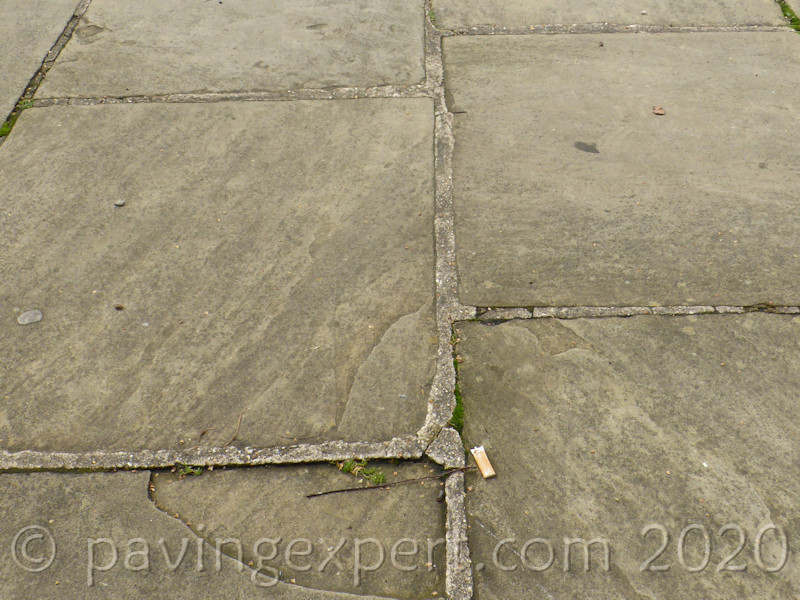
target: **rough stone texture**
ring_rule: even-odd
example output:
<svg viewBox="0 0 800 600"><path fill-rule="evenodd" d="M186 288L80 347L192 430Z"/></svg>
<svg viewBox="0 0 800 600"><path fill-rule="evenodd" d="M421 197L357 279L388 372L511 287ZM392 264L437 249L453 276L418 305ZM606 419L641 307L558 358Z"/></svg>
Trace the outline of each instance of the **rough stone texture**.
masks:
<svg viewBox="0 0 800 600"><path fill-rule="evenodd" d="M0 305L6 312L0 323L0 439L7 450L190 449L205 429L202 445L219 446L230 440L243 414L235 445L266 446L340 439L375 441L413 435L425 421L437 343L433 312L432 203L432 107L429 99L311 103L152 105L48 108L25 111L0 153L1 221ZM32 306L42 309L45 320L24 327L17 324L18 312ZM123 209L112 205L119 197L128 200Z"/></svg>
<svg viewBox="0 0 800 600"><path fill-rule="evenodd" d="M485 481L473 471L467 472L467 501L477 598L648 598L669 599L788 598L800 595L800 571L796 548L800 525L797 504L800 485L797 457L797 390L800 385L800 318L781 315L749 314L613 319L511 321L494 327L476 323L459 324L460 385L465 407L465 440L469 446L484 445L498 475ZM784 528L791 544L788 565L770 575L757 566L752 548L760 527L771 522ZM706 570L692 574L679 564L677 548L681 530L692 523L704 526L711 537L711 562ZM573 547L569 573L564 571L564 537L607 538L611 551L611 572L603 571L601 547L594 546L590 573L584 573L582 550ZM538 537L552 542L556 562L543 573L523 569L518 555L525 541ZM643 539L641 529L656 522L670 532L670 544L653 565L672 564L668 572L640 572L640 567L658 548L662 538L655 531ZM735 531L719 536L721 526L737 523L747 535L746 547L730 564L748 566L745 572L719 573L715 569L737 546ZM685 539L685 562L692 567L702 563L702 536L696 530ZM778 562L775 532L763 537L763 559L768 567ZM517 538L498 552L501 564L518 568L505 573L492 563L492 552L501 539ZM527 559L535 566L548 562L544 545L531 546Z"/></svg>
<svg viewBox="0 0 800 600"><path fill-rule="evenodd" d="M446 483L447 517L447 568L446 587L447 595L450 600L470 600L473 595L473 575L467 531L467 521L465 509L465 476L463 471L457 471L448 476Z"/></svg>
<svg viewBox="0 0 800 600"><path fill-rule="evenodd" d="M800 181L795 149L800 116L796 108L797 82L788 74L800 71L800 39L795 32L747 34L722 33L445 38L445 84L455 117L454 184L457 252L461 301L478 306L716 304L745 305L767 302L790 305L800 304L800 222L795 203ZM665 107L665 116L653 115L653 105Z"/></svg>
<svg viewBox="0 0 800 600"><path fill-rule="evenodd" d="M484 0L480 2L469 0L433 0L437 26L449 29L476 25L531 26L543 24L600 23L657 25L664 26L730 26L753 25L785 25L780 9L773 0L716 0L700 2L686 2L682 0L635 0L595 2L585 2L578 0Z"/></svg>
<svg viewBox="0 0 800 600"><path fill-rule="evenodd" d="M4 551L0 565L4 597L19 600L87 600L112 597L116 600L138 600L142 598L213 598L243 600L269 597L291 600L353 600L356 596L307 589L275 580L270 576L255 575L254 570L214 550L215 539L207 545L179 520L160 511L148 498L149 473L70 474L0 474L0 542ZM40 572L28 572L21 567L38 568L46 565L52 548L47 537L27 543L27 554L33 561L26 561L23 554L24 540L33 534L48 535L40 530L23 533L16 541L18 564L13 561L12 546L17 532L29 526L46 528L55 544L55 558L49 567ZM93 542L94 565L110 568L104 571L92 570L91 586L89 576L89 538L111 540L117 549L117 559L114 563L110 542ZM143 552L147 548L148 562L146 569L143 555L127 556L133 552ZM186 552L180 557L183 544Z"/></svg>
<svg viewBox="0 0 800 600"><path fill-rule="evenodd" d="M226 2L139 0L132 2L94 0L41 89L39 97L129 95L214 91L248 91L352 85L364 86L395 83L412 84L423 80L423 10L419 0L293 0L290 4L279 0L241 0Z"/></svg>
<svg viewBox="0 0 800 600"><path fill-rule="evenodd" d="M465 464L465 451L459 434L456 430L449 427L445 427L434 441L426 450L426 455L439 464L449 469L454 468L462 468Z"/></svg>
<svg viewBox="0 0 800 600"><path fill-rule="evenodd" d="M242 540L244 562L254 561L253 544L260 538L280 538L277 557L268 564L281 573L280 579L308 587L357 594L369 594L409 600L443 595L445 567L445 506L440 497L444 490L444 481L436 479L378 489L306 498L308 494L367 485L333 465L311 465L307 466L217 471L181 478L173 474L155 474L153 499L168 514L177 514L212 545L219 539L234 538ZM382 468L388 483L438 474L442 471L422 463L399 465L383 462L373 462L368 465ZM354 580L356 540L361 540L361 565L382 565L373 572L359 572L358 585ZM416 541L417 552L413 554L414 542L401 542L398 552L411 552L412 556L398 556L392 564L392 547L404 538ZM324 561L343 539L344 544L327 567ZM235 557L237 548L229 547L222 550ZM261 549L262 555L268 555L272 545L267 544ZM380 563L379 546L384 550L384 561ZM368 538L377 542L364 543ZM307 555L292 555L310 551Z"/></svg>
<svg viewBox="0 0 800 600"><path fill-rule="evenodd" d="M25 88L64 29L78 4L78 0L0 0L0 125L4 121L15 105Z"/></svg>

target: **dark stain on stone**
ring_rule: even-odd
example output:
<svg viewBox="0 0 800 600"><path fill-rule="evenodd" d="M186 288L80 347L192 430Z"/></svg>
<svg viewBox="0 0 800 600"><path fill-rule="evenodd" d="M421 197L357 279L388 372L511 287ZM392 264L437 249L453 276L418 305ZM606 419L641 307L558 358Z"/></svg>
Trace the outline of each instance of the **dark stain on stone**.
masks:
<svg viewBox="0 0 800 600"><path fill-rule="evenodd" d="M596 143L587 143L578 141L573 144L574 147L579 150L590 153L599 154L599 150L597 148Z"/></svg>
<svg viewBox="0 0 800 600"><path fill-rule="evenodd" d="M529 328L538 338L543 353L550 356L555 356L564 353L569 350L578 348L595 352L597 351L588 341L582 338L577 334L568 326L561 323L556 320L544 319L537 320Z"/></svg>
<svg viewBox="0 0 800 600"><path fill-rule="evenodd" d="M75 34L78 39L84 42L90 43L95 41L100 34L106 30L105 28L91 24L87 24L87 25L80 27L75 30Z"/></svg>
<svg viewBox="0 0 800 600"><path fill-rule="evenodd" d="M765 162L760 162L758 166L761 169L766 169L767 167L767 163Z"/></svg>

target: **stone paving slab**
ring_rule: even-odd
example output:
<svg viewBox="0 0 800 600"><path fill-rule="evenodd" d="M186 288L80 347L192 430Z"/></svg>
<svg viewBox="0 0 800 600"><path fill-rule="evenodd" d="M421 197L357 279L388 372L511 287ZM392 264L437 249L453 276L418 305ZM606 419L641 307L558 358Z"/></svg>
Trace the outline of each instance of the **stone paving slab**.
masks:
<svg viewBox="0 0 800 600"><path fill-rule="evenodd" d="M0 442L5 449L81 451L191 448L206 429L201 444L220 447L232 438L242 417L234 445L268 446L336 439L373 442L415 434L425 421L437 344L433 310L432 153L432 102L428 99L325 102L115 105L25 110L0 152L1 223L0 304ZM18 325L22 311L43 310L42 322Z"/></svg>
<svg viewBox="0 0 800 600"><path fill-rule="evenodd" d="M479 306L719 304L746 305L768 302L790 305L800 304L800 222L795 203L800 177L796 157L796 134L800 119L796 106L800 39L795 32L743 33L466 37L444 39L445 83L454 115L455 150L453 159L457 254L462 302ZM653 107L663 107L665 115L654 114Z"/></svg>
<svg viewBox="0 0 800 600"><path fill-rule="evenodd" d="M280 572L280 579L306 587L355 594L368 594L413 600L444 596L445 548L445 504L439 500L444 480L430 480L379 490L346 493L307 498L308 494L362 486L364 482L338 470L333 464L261 469L242 469L207 472L200 476L181 478L175 474L155 474L153 500L167 514L178 514L199 535L208 540L231 538L242 540L244 562L258 561L253 552L254 543L261 538L277 539L278 555L267 564ZM423 463L392 464L388 462L370 462L368 466L381 468L388 483L431 476L442 472ZM360 540L361 563L366 566L381 564L376 570L359 572L357 585L354 575L356 540ZM327 567L324 560L340 545L334 559ZM392 563L392 549L397 543L399 553ZM261 554L268 554L269 545L264 545ZM228 554L235 555L235 548L227 548ZM381 550L385 561L379 563Z"/></svg>
<svg viewBox="0 0 800 600"><path fill-rule="evenodd" d="M223 2L140 0L129 2L94 0L39 92L39 97L87 97L144 95L189 92L281 90L295 88L419 83L423 78L423 10L420 0L348 0L340 1L294 0L288 3L277 0L242 0Z"/></svg>
<svg viewBox="0 0 800 600"><path fill-rule="evenodd" d="M76 8L78 0L0 0L0 125L4 121L16 104L31 79L64 29Z"/></svg>
<svg viewBox="0 0 800 600"><path fill-rule="evenodd" d="M484 481L474 472L468 473L467 506L472 557L476 565L476 598L636 598L671 599L788 598L800 595L800 566L797 549L800 521L796 500L800 491L797 450L800 428L796 419L800 381L800 318L786 315L751 314L606 319L510 321L493 327L473 322L457 325L460 387L465 407L465 440L468 445L484 444L498 477ZM592 545L590 572L584 572L582 546L573 545L565 573L564 538L605 539L610 551L610 571L604 570L602 542ZM760 554L753 550L760 529L771 523L783 528L789 542L788 562L776 572L768 573L758 565L757 555L766 569L781 566L781 545L775 530L762 534ZM717 567L737 549L738 529L719 534L727 523L739 527L747 539L743 550L727 565L747 567L746 571L717 572ZM522 566L522 545L536 537L548 541L529 544L526 557L531 567L545 567L549 558L548 542L554 553L552 566L538 573ZM666 532L670 537L666 550L650 563L653 567L671 565L668 571L639 570L658 549ZM704 565L703 527L711 546L709 566L694 573L687 570ZM516 538L498 548L498 563L493 563L492 552L506 538ZM641 532L648 525L661 526L643 538ZM678 547L685 549L682 567ZM498 565L516 569L503 572Z"/></svg>
<svg viewBox="0 0 800 600"><path fill-rule="evenodd" d="M19 600L88 600L99 598L130 600L145 598L211 598L229 600L247 600L259 598L278 598L290 600L351 600L370 596L335 593L304 588L286 581L276 581L265 560L260 575L255 569L229 557L228 553L235 554L235 546L215 537L204 541L180 520L161 511L148 498L149 473L70 474L38 473L0 475L0 544L0 575L4 597ZM371 501L368 496L346 499L351 507ZM272 508L251 497L250 502L264 511ZM346 537L348 521L344 517L337 525ZM262 556L269 556L270 546L266 542L260 549ZM318 477L319 481L330 481L330 477ZM288 492L282 501L292 501ZM221 552L215 550L219 540ZM375 576L377 571L364 576Z"/></svg>
<svg viewBox="0 0 800 600"><path fill-rule="evenodd" d="M666 26L734 26L757 25L785 25L781 10L773 0L716 0L696 2L685 2L681 0L636 0L593 2L582 2L578 0L485 0L481 2L466 0L433 0L437 26L450 29L473 26L492 25L511 27L565 24L607 23L626 25L632 24Z"/></svg>

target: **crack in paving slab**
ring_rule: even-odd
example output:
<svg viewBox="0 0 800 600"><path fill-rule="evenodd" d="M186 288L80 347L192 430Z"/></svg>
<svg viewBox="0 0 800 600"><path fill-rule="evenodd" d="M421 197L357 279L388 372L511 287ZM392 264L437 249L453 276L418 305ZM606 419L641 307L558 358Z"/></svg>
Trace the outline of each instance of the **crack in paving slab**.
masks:
<svg viewBox="0 0 800 600"><path fill-rule="evenodd" d="M270 449L236 451L233 456L227 449L210 449L199 452L190 451L120 452L81 453L47 452L40 453L28 451L3 453L2 462L6 469L24 469L39 464L42 468L90 469L102 464L104 468L123 468L165 465L171 462L192 460L212 464L235 464L260 451L260 458L252 459L258 462L272 462L278 454L286 454L286 461L315 460L320 456L341 456L341 449L330 450L327 442L322 444L290 445L280 447L274 452ZM452 412L452 390L455 376L451 365L452 350L450 346L451 324L461 309L455 300L455 272L452 258L454 242L450 233L450 239L437 240L437 259L440 265L439 274L445 273L450 288L437 294L439 345L436 376L433 384L426 422L415 440L395 440L388 445L397 455L418 457L437 436ZM426 84L438 89L438 112L445 110L442 91L441 38L428 21L425 28L426 42ZM448 221L452 220L450 203L437 201L437 233L446 238ZM375 457L386 456L386 444L364 444L354 451L354 455ZM447 198L447 191L440 177L437 183L437 199ZM442 156L447 154L438 143L437 160L442 165ZM447 124L437 121L437 137ZM442 278L437 278L438 288L443 289ZM182 100L188 99L184 94Z"/></svg>
<svg viewBox="0 0 800 600"><path fill-rule="evenodd" d="M19 199L3 211L8 247L17 249L17 259L0 267L5 273L4 306L38 303L46 318L26 329L9 320L2 325L7 352L3 359L7 418L22 421L2 436L8 448L65 451L168 449L194 439L200 431L216 427L204 440L207 445L223 445L241 413L245 413L236 442L250 447L291 446L298 440L382 441L414 434L425 425L440 393L428 386L435 374L438 331L433 300L433 184L431 99L422 98L334 103L248 103L39 108L24 115L0 160L9 179L8 194ZM54 149L45 173L27 168L33 153L10 151L26 147L46 131L48 138L35 146L39 153ZM88 129L96 137L73 142L97 156L90 167L76 150L61 154L62 141ZM32 406L9 407L31 398L53 397L51 412L22 419ZM76 438L66 423L77 419L92 432ZM34 442L21 441L28 429L53 427ZM384 389L375 389L370 373L380 374ZM380 366L398 359L403 364L388 372ZM296 158L301 148L316 146L318 151ZM72 372L82 384L62 386ZM60 204L57 212L41 200L46 197ZM128 201L122 209L111 204L120 197ZM36 203L23 200L39 189ZM49 375L47 366L58 363L59 369ZM36 237L54 239L43 247ZM53 195L59 185L69 190Z"/></svg>
<svg viewBox="0 0 800 600"><path fill-rule="evenodd" d="M443 595L445 576L445 484L443 479L427 479L443 473L439 467L425 462L380 462L368 464L384 473L386 483L407 482L385 489L369 486L331 464L214 470L195 475L165 472L153 473L149 487L151 499L159 510L181 521L208 543L209 547L254 568L261 557L263 570L278 580L307 588L354 594L371 594L407 600ZM364 491L308 498L309 493L354 487ZM365 566L377 566L375 570L357 567L356 561ZM355 548L363 543L361 552Z"/></svg>
<svg viewBox="0 0 800 600"><path fill-rule="evenodd" d="M418 459L425 455L445 465L463 464L463 446L457 433L446 427L454 405L455 372L452 363L454 350L451 341L454 323L475 319L489 322L512 319L614 317L641 315L659 315L670 316L759 312L794 314L800 312L798 307L761 306L583 307L479 307L462 305L457 297L452 179L453 115L446 106L441 49L441 38L456 35L516 35L600 33L745 32L784 31L782 27L756 26L730 27L664 27L640 25L622 26L605 23L578 25L547 25L528 27L481 26L451 30L438 29L425 17L425 83L408 86L341 87L263 92L225 92L139 96L34 99L34 107L85 106L108 104L250 102L376 98L433 98L435 119L434 129L436 308L438 345L436 367L425 424L414 437L398 438L384 442L331 442L291 445L272 448L198 448L183 450L72 453L20 451L14 452L0 451L0 470L12 471L59 470L87 471L121 469L168 468L179 464L217 466L279 465L359 458L377 459L382 458ZM472 596L472 572L467 541L464 474L459 472L449 476L445 487L447 504L447 558L446 591L449 597L464 600ZM425 12L430 15L431 3L425 1ZM80 3L86 9L90 1Z"/></svg>
<svg viewBox="0 0 800 600"><path fill-rule="evenodd" d="M0 536L4 547L13 553L14 559L0 561L4 597L20 600L40 600L44 598L63 598L89 600L109 597L109 591L118 600L172 597L258 599L268 595L289 600L350 600L377 597L310 589L276 580L248 565L226 555L197 535L179 519L160 510L150 498L151 473L142 471L137 473L69 474L35 473L0 475L0 514L4 523Z"/></svg>

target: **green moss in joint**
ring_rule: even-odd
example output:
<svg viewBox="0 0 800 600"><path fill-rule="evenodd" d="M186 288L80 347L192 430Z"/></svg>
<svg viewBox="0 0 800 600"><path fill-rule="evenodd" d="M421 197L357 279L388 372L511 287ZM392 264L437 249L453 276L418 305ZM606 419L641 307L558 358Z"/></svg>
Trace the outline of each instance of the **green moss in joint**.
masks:
<svg viewBox="0 0 800 600"><path fill-rule="evenodd" d="M461 435L463 431L464 421L464 408L462 395L460 389L458 378L458 368L459 360L457 356L453 362L455 371L456 381L454 389L454 393L456 404L451 417L449 424Z"/></svg>

